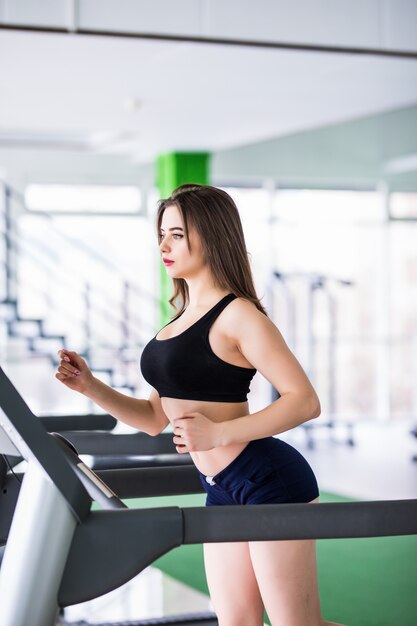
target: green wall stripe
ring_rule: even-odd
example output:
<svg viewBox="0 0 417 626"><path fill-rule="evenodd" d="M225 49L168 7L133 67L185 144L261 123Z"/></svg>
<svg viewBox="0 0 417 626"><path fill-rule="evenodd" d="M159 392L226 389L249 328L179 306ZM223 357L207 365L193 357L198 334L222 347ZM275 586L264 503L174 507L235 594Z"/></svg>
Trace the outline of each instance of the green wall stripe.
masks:
<svg viewBox="0 0 417 626"><path fill-rule="evenodd" d="M160 155L156 161L156 184L161 198L165 198L169 197L174 189L180 185L186 183L190 183L209 184L209 166L210 154L203 152L173 152ZM160 314L160 325L163 326L168 322L172 311L168 301L172 294L172 284L166 273L166 269L161 261L160 266L160 299L161 303Z"/></svg>

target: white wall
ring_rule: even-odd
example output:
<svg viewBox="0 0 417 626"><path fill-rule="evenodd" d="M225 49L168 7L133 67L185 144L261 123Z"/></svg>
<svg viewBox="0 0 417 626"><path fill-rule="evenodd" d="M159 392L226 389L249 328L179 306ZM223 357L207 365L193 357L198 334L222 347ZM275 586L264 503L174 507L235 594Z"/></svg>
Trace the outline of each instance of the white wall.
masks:
<svg viewBox="0 0 417 626"><path fill-rule="evenodd" d="M43 0L0 0L0 21L12 24L70 28L77 24L80 28L174 35L183 35L231 39L245 39L342 46L352 46L417 51L417 3L413 0L289 0L180 0L153 0L149 3L133 0Z"/></svg>

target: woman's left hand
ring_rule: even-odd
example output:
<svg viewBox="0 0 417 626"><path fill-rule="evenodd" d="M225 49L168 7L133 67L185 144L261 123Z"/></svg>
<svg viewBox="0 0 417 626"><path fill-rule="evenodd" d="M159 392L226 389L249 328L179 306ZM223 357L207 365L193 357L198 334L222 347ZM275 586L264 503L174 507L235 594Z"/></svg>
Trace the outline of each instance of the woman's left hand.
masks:
<svg viewBox="0 0 417 626"><path fill-rule="evenodd" d="M202 414L198 412L190 412L174 420L174 434L173 441L176 447L178 453L186 453L194 451L207 451L220 445L220 433L221 423L217 423L212 421Z"/></svg>

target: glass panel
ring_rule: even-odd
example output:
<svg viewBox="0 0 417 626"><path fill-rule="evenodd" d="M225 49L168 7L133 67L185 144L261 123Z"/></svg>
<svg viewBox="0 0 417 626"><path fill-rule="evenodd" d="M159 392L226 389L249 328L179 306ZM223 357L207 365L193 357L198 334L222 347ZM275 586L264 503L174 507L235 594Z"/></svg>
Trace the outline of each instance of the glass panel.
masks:
<svg viewBox="0 0 417 626"><path fill-rule="evenodd" d="M377 379L375 341L377 289L378 285L380 235L379 228L382 212L381 198L373 192L294 190L276 192L274 206L275 221L273 225L276 269L281 273L281 291L285 285L285 299L291 299L294 311L293 328L295 353L314 384L321 401L323 420L333 416L353 418L358 417L374 417L376 413ZM285 337L287 330L284 323L282 330Z"/></svg>
<svg viewBox="0 0 417 626"><path fill-rule="evenodd" d="M139 211L141 206L141 192L137 187L123 186L71 185L37 184L33 184L28 186L25 192L25 201L28 208L32 210L51 212L64 212L103 213L116 212L121 213L130 212L134 213Z"/></svg>
<svg viewBox="0 0 417 626"><path fill-rule="evenodd" d="M394 218L413 218L417 219L417 193L405 193L395 192L390 195L390 215Z"/></svg>
<svg viewBox="0 0 417 626"><path fill-rule="evenodd" d="M417 223L393 222L390 225L390 275L389 279L390 289L391 357L392 413L394 417L415 417L417 413L417 397L415 381L417 380Z"/></svg>

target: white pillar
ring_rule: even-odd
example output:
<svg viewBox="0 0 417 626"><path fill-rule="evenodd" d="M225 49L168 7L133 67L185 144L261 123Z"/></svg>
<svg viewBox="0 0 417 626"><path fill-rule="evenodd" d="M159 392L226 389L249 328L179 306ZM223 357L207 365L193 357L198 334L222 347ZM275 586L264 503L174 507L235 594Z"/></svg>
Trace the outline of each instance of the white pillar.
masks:
<svg viewBox="0 0 417 626"><path fill-rule="evenodd" d="M381 420L389 420L391 413L391 389L390 370L391 350L390 343L391 339L390 334L390 236L389 209L389 190L386 183L382 183L377 187L381 195L382 209L382 219L380 227L377 255L375 315L375 334L377 342L375 351L376 383L376 419Z"/></svg>

